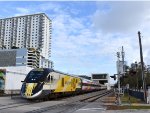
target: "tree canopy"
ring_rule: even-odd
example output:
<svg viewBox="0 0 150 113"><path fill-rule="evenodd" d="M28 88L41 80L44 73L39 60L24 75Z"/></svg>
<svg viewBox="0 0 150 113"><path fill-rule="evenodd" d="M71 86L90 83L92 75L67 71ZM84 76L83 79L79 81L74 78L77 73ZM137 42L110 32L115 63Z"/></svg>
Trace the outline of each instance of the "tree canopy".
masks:
<svg viewBox="0 0 150 113"><path fill-rule="evenodd" d="M143 85L142 75L141 71L142 73L141 67L141 63L139 62L138 64L132 63L130 67L128 66L129 69L128 72L126 72L124 76L121 76L120 80L121 86L127 86L125 85L129 84L129 87L132 88L137 89L141 89ZM150 86L150 74L149 67L144 65L144 73L146 86Z"/></svg>

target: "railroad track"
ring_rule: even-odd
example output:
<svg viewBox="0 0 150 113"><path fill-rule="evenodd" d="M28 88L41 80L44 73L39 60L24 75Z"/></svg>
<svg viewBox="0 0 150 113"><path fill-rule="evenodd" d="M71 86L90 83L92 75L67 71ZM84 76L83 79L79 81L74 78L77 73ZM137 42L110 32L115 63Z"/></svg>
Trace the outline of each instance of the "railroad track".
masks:
<svg viewBox="0 0 150 113"><path fill-rule="evenodd" d="M49 100L30 100L24 101L26 102L19 100L21 101L15 102L14 102L7 104L0 104L0 110L3 110L13 108L24 106L28 105L32 105L38 103L40 103L48 101ZM52 100L50 101L55 100L59 101L59 100L67 98L67 97L62 98L58 97L60 98L55 99L57 98L50 99ZM68 98L69 98L69 97L68 96Z"/></svg>
<svg viewBox="0 0 150 113"><path fill-rule="evenodd" d="M62 104L58 104L53 106L49 106L44 108L39 108L41 109L34 110L27 112L24 113L40 113L45 112L60 113L71 112L76 111L76 110L81 108L87 105L88 103L86 102L93 102L98 99L107 95L111 93L113 91L105 91L101 93L93 96L88 97L83 99L77 100L73 102L67 102Z"/></svg>
<svg viewBox="0 0 150 113"><path fill-rule="evenodd" d="M11 103L3 105L0 105L0 110L2 110L12 108L23 106L27 105L31 105L37 102L17 102L15 103Z"/></svg>
<svg viewBox="0 0 150 113"><path fill-rule="evenodd" d="M24 113L37 113L48 112L46 111L53 113L65 113L65 111L72 111L72 112L84 106L85 106L85 104L77 103L79 102L75 102L73 103L69 103L59 104L55 105L42 108L34 110L27 112Z"/></svg>
<svg viewBox="0 0 150 113"><path fill-rule="evenodd" d="M71 112L81 108L82 107L88 104L87 102L93 102L100 98L105 96L111 92L113 91L108 91L102 90L102 91L95 93L91 93L85 96L86 95L78 95L74 97L68 97L68 100L70 99L70 101L65 101L63 103L59 103L54 105L49 106L40 108L35 110L28 111L25 113L40 113L45 112L49 111L47 112L58 113L64 113L65 111L68 112L68 110ZM29 101L25 102L19 101L20 102L5 104L7 105L0 105L0 110L3 111L7 110L8 109L10 110L15 108L25 106L25 107L30 105L34 105L35 103L35 105L39 103L46 102L47 101ZM62 100L67 100L66 97L64 98L62 98ZM60 99L59 97L58 101L60 100L61 102L61 97ZM52 99L52 100L56 100L56 99ZM72 99L73 98L75 99Z"/></svg>
<svg viewBox="0 0 150 113"><path fill-rule="evenodd" d="M101 98L102 97L103 97L111 93L112 91L111 89L110 91L106 91L101 93L87 98L80 100L82 102L93 102Z"/></svg>

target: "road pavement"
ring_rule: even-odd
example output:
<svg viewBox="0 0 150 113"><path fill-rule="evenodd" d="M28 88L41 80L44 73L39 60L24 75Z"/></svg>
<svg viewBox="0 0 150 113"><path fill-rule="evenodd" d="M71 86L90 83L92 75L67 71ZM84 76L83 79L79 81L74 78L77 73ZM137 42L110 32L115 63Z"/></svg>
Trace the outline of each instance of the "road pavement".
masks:
<svg viewBox="0 0 150 113"><path fill-rule="evenodd" d="M112 96L100 98L93 102L81 101L76 101L86 96L87 94L86 94L84 95L80 95L76 97L77 96L61 99L63 100L53 100L41 102L31 102L26 100L19 97L15 97L11 98L10 96L6 97L0 97L0 113L37 113L150 113L150 110L107 110L107 105L115 105L114 100L115 102L115 97ZM92 93L90 94L87 95L95 95ZM96 94L99 92L95 92Z"/></svg>

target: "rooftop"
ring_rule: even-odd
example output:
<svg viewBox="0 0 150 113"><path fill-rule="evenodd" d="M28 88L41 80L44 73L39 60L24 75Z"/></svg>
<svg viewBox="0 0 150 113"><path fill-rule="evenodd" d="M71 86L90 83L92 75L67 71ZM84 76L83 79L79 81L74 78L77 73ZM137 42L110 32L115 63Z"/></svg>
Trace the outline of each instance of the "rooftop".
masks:
<svg viewBox="0 0 150 113"><path fill-rule="evenodd" d="M5 18L0 19L0 20L7 19L17 18L29 16L40 15L45 15L51 22L51 19L44 13L37 13L35 14L31 14L19 16L17 16Z"/></svg>

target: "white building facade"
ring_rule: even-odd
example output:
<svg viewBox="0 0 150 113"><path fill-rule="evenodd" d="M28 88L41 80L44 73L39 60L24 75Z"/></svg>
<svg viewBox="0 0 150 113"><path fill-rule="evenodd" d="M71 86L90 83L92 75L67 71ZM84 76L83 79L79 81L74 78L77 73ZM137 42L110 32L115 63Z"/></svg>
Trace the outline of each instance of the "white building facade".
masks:
<svg viewBox="0 0 150 113"><path fill-rule="evenodd" d="M20 81L24 81L25 78L29 71L33 69L33 68L25 66L11 66L7 67L0 67L0 72L1 76L0 81L0 91L4 91L5 94L9 94L12 93L13 90L13 94L20 94L20 90L22 85L22 82ZM5 79L2 79L3 78Z"/></svg>
<svg viewBox="0 0 150 113"><path fill-rule="evenodd" d="M34 48L40 51L41 55L42 56L46 59L50 59L49 58L51 54L51 35L52 23L50 19L43 13L38 14L29 15L14 17L10 18L0 19L0 39L1 45L7 49L11 49L13 46L21 48Z"/></svg>

